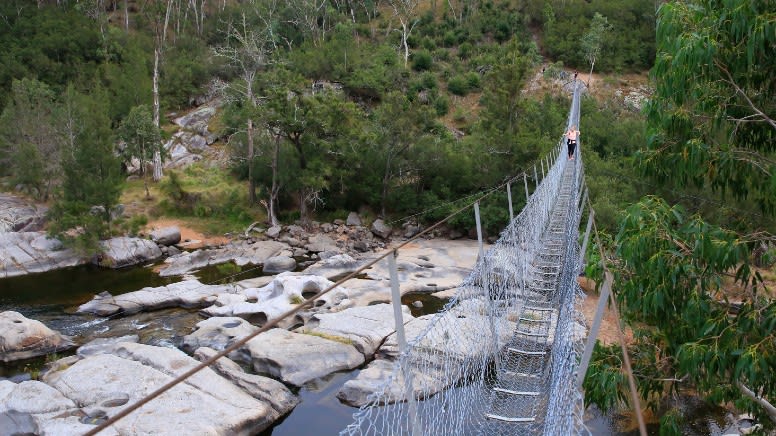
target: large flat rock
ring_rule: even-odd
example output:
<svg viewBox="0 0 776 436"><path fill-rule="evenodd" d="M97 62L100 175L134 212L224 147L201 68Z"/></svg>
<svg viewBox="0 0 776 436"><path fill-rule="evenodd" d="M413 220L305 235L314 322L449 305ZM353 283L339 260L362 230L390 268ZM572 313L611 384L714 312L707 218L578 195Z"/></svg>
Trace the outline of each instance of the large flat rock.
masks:
<svg viewBox="0 0 776 436"><path fill-rule="evenodd" d="M90 301L78 307L78 313L90 313L101 316L107 316L120 313L124 315L128 315L142 311L149 311L172 307L194 308L205 307L213 303L218 295L236 292L235 288L230 285L205 285L196 280L188 280L164 286L156 287L147 287L140 290L115 296L105 292L98 294Z"/></svg>
<svg viewBox="0 0 776 436"><path fill-rule="evenodd" d="M162 277L186 274L198 269L211 265L215 265L232 261L240 265L251 264L260 265L269 258L279 255L284 250L290 249L288 245L277 241L261 241L253 243L243 241L231 243L223 247L186 252L170 257L164 261L169 265L159 272Z"/></svg>
<svg viewBox="0 0 776 436"><path fill-rule="evenodd" d="M349 308L340 312L316 314L301 328L300 332L345 338L351 342L359 352L370 358L387 337L395 332L395 322L392 304L378 304L369 306ZM402 306L404 324L414 319L406 306Z"/></svg>
<svg viewBox="0 0 776 436"><path fill-rule="evenodd" d="M255 434L268 427L278 413L267 403L253 397L210 368L205 368L188 379L172 388L112 426L114 432L123 435L146 434L174 435L189 434L217 435L230 434ZM67 398L80 406L80 410L90 415L113 416L128 404L132 404L166 383L198 364L196 360L175 349L128 343L118 344L111 354L100 354L88 357L73 364L65 369L47 377L49 383ZM48 425L55 426L67 417L61 416L47 417Z"/></svg>
<svg viewBox="0 0 776 436"><path fill-rule="evenodd" d="M437 292L458 287L468 275L476 262L478 251L477 242L469 240L419 240L402 248L397 259L401 295L412 292ZM390 273L385 259L368 268L355 279L348 280L345 285L350 290L349 297L355 306L363 306L382 301L390 301ZM305 270L306 274L322 275L334 281L357 270L375 257L374 253L355 259L347 255L338 255L315 263Z"/></svg>
<svg viewBox="0 0 776 436"><path fill-rule="evenodd" d="M236 317L214 317L199 322L193 332L183 338L182 348L192 352L202 347L205 347L219 351L223 350L235 341L248 336L259 329L252 325L242 318Z"/></svg>
<svg viewBox="0 0 776 436"><path fill-rule="evenodd" d="M274 413L270 416L273 421L291 411L301 400L282 383L267 377L247 373L236 363L225 356L215 361L211 368L253 397L271 406ZM204 361L214 356L217 352L211 348L203 347L196 350L194 357L200 361Z"/></svg>
<svg viewBox="0 0 776 436"><path fill-rule="evenodd" d="M155 242L147 239L128 237L119 237L100 242L103 252L98 263L102 266L108 267L116 269L150 262L160 258L162 256L162 252Z"/></svg>
<svg viewBox="0 0 776 436"><path fill-rule="evenodd" d="M0 278L13 277L33 273L37 273L84 264L88 261L72 250L64 248L59 240L50 238L43 232L20 232L4 233L0 232Z"/></svg>
<svg viewBox="0 0 776 436"><path fill-rule="evenodd" d="M45 215L47 211L46 207L36 205L16 196L4 193L0 193L0 233L10 232L36 231L41 229L45 220Z"/></svg>
<svg viewBox="0 0 776 436"><path fill-rule="evenodd" d="M334 284L334 283L322 277L310 275L301 275L290 272L285 272L274 277L271 282L260 288L248 288L234 294L220 294L213 305L203 310L206 315L213 316L227 317L234 316L244 318L255 324L263 324L292 309L307 299ZM348 289L341 287L336 287L316 301L306 313L341 310L351 306L352 302L348 299ZM286 319L282 325L288 327L297 323L299 319Z"/></svg>
<svg viewBox="0 0 776 436"><path fill-rule="evenodd" d="M39 421L41 416L77 410L76 404L71 400L67 398L57 390L43 383L36 381L27 381L17 384L4 380L0 382L0 434L6 435L25 434L46 434L41 428ZM84 425L80 428L76 425L71 434L88 431L89 427Z"/></svg>
<svg viewBox="0 0 776 436"><path fill-rule="evenodd" d="M308 334L293 333L282 329L272 329L254 338L243 347L237 357L245 361L250 362L257 373L269 375L291 385L300 386L308 382L338 371L356 368L364 362L364 357L346 338L334 337L325 338Z"/></svg>
<svg viewBox="0 0 776 436"><path fill-rule="evenodd" d="M49 328L39 321L26 318L22 314L12 311L0 312L0 361L6 362L30 358L43 355L74 347L73 342L67 337Z"/></svg>

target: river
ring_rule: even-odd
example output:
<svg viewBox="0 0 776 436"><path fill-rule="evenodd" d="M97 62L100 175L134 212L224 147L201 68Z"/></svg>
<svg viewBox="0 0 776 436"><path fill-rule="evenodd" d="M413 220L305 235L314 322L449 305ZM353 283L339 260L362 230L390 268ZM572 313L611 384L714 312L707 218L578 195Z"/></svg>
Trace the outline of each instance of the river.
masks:
<svg viewBox="0 0 776 436"><path fill-rule="evenodd" d="M107 291L114 295L134 291L147 286L160 286L179 281L181 277L160 277L153 269L154 265L117 270L110 270L88 265L0 280L0 311L13 310L74 338L77 344L99 337L113 337L130 334L140 335L140 342L152 345L178 347L183 336L191 332L197 322L204 318L195 310L169 309L118 318L104 318L74 313L79 305L88 301L97 293ZM353 421L352 415L357 409L341 404L334 396L342 384L358 375L360 369L337 373L309 383L296 390L302 401L291 413L276 423L261 435L287 436L308 435L312 426L316 429L316 434L336 434ZM735 428L732 415L723 408L709 405L692 396L683 396L677 401L688 420L682 432L688 435L723 435ZM592 407L587 410L585 421L594 436L638 435L628 414L604 414ZM238 273L236 281L262 275L261 269L249 266L242 268L231 265L227 267L208 267L193 274L204 283L213 283ZM35 376L50 356L0 365L0 378L22 381ZM415 316L439 311L447 301L425 294L406 294L402 299ZM658 435L658 424L650 424L648 433ZM62 357L74 352L70 351L54 357Z"/></svg>

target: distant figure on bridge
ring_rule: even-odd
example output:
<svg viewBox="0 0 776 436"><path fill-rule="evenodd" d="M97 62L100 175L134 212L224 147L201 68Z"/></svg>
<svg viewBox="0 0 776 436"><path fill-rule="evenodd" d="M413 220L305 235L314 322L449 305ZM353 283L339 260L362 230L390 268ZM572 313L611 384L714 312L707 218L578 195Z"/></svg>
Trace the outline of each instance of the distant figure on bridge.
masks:
<svg viewBox="0 0 776 436"><path fill-rule="evenodd" d="M578 73L575 69L574 74L574 81L578 80L577 79Z"/></svg>
<svg viewBox="0 0 776 436"><path fill-rule="evenodd" d="M576 125L572 125L570 129L565 133L567 139L568 155L568 160L574 160L574 153L577 143L577 139L580 134L580 132L576 129Z"/></svg>

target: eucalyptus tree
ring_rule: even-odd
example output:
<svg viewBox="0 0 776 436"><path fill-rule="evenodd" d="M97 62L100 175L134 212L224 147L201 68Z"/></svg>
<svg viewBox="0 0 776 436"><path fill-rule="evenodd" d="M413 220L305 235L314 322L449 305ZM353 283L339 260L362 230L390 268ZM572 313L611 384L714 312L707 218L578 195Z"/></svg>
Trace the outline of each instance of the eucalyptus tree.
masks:
<svg viewBox="0 0 776 436"><path fill-rule="evenodd" d="M138 159L146 193L146 197L150 199L147 177L147 163L153 160L157 156L163 156L165 151L162 142L160 129L153 122L151 113L146 106L142 105L131 108L129 115L122 122L118 131L120 139L124 141L125 146L122 152L123 157L126 161L130 161L134 158Z"/></svg>
<svg viewBox="0 0 776 436"><path fill-rule="evenodd" d="M402 93L390 92L383 98L383 102L375 111L373 127L376 133L374 137L375 154L383 161L381 197L381 216L385 217L389 191L392 184L396 182L404 167L405 172L411 160L413 146L420 142L434 118L429 108L416 102L410 102Z"/></svg>
<svg viewBox="0 0 776 436"><path fill-rule="evenodd" d="M54 186L59 184L61 176L61 141L59 125L59 117L56 96L49 86L34 79L24 79L12 81L10 100L0 115L0 163L12 173L16 182L33 187L41 199L47 200Z"/></svg>
<svg viewBox="0 0 776 436"><path fill-rule="evenodd" d="M420 20L418 10L420 0L386 0L393 12L395 18L399 20L400 29L398 29L401 34L401 44L403 52L404 66L407 67L409 56L409 48L408 41L412 32Z"/></svg>
<svg viewBox="0 0 776 436"><path fill-rule="evenodd" d="M164 51L167 43L170 18L174 10L175 0L146 0L142 7L143 12L151 24L154 37L154 53L152 83L153 105L153 122L156 127L160 127L160 103L159 90L160 70ZM162 166L163 162L160 154L156 153L153 157L153 178L156 182L162 178Z"/></svg>
<svg viewBox="0 0 776 436"><path fill-rule="evenodd" d="M730 402L776 422L776 409L773 405L776 388L776 341L776 299L758 272L750 267L752 246L762 243L763 233L738 234L711 224L657 198L649 197L628 209L615 242L621 262L617 265L618 301L636 334L631 350L642 397L654 400L667 392L687 385L717 404ZM771 217L776 211L776 166L774 159L776 128L775 71L776 13L772 2L740 0L698 0L664 3L658 12L657 57L652 73L656 89L646 109L649 140L638 161L646 173L663 182L704 187L750 201ZM591 398L603 401L615 394L622 379L611 352L602 351L585 384ZM677 428L669 425L679 417L677 412L664 416L665 428Z"/></svg>
<svg viewBox="0 0 776 436"><path fill-rule="evenodd" d="M266 128L274 135L282 138L284 143L289 145L298 164L278 176L285 180L283 184L297 195L302 222L308 222L310 218L310 209L323 205L326 200L325 194L338 174L346 169L347 164L343 150L358 143L364 117L361 111L356 105L334 91L323 91L313 94L307 92L303 79L292 74L285 74L281 72L279 80L267 91L267 98L261 109Z"/></svg>
<svg viewBox="0 0 776 436"><path fill-rule="evenodd" d="M255 1L248 4L243 10L237 22L229 23L226 32L226 45L214 48L215 55L224 58L227 62L237 73L238 79L228 83L224 83L224 93L228 98L235 99L247 109L246 120L248 179L248 191L250 204L254 205L256 201L256 189L253 171L253 165L255 154L254 133L254 120L257 110L259 97L255 91L256 81L259 73L271 63L273 53L277 50L273 16L276 12L277 2L271 1L263 2Z"/></svg>
<svg viewBox="0 0 776 436"><path fill-rule="evenodd" d="M596 12L593 17L588 30L583 36L581 42L581 48L587 61L590 63L590 70L588 80L592 74L596 61L600 55L607 38L611 32L612 27L608 22L608 18Z"/></svg>

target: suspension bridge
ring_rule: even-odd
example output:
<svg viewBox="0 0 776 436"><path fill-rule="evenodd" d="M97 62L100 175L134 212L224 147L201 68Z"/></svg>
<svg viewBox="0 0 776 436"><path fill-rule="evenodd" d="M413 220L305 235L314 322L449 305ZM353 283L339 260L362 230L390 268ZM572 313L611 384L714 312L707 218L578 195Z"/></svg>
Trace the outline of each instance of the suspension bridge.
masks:
<svg viewBox="0 0 776 436"><path fill-rule="evenodd" d="M576 310L583 294L576 281L594 217L591 209L581 248L579 227L586 200L582 159L579 146L573 159L568 158L563 140L541 161L541 183L534 165L535 190L529 193L526 171L521 174L526 196L526 206L513 218L511 185L520 179L516 177L506 183L511 221L488 251L483 251L478 199L412 238L375 258L292 309L265 323L261 328L201 362L86 433L93 436L103 430L281 322L314 304L318 299L382 260L387 260L390 269L398 352L380 357L389 367L388 375L353 417L353 422L340 433L344 435L468 435L537 434L550 435L589 434L583 422L583 395L581 384L611 282L610 274L604 283L596 317L589 336L582 315ZM444 309L413 330L408 341L402 316L396 258L398 251L458 214L474 207L481 252L476 265ZM579 125L581 84L575 81L567 127ZM481 199L502 187L483 193ZM635 410L640 410L634 397Z"/></svg>
<svg viewBox="0 0 776 436"><path fill-rule="evenodd" d="M576 280L580 266L579 224L584 204L582 159L578 151L574 160L569 160L562 142L551 153L543 180L528 198L526 206L511 222L491 249L482 256L451 302L429 322L424 331L406 343L394 364L393 373L354 416L354 422L341 433L346 435L409 434L483 434L487 435L526 434L562 435L587 433L582 420L584 398L577 384L577 370L587 332L576 306L582 294ZM575 86L567 125L579 125L580 86Z"/></svg>

